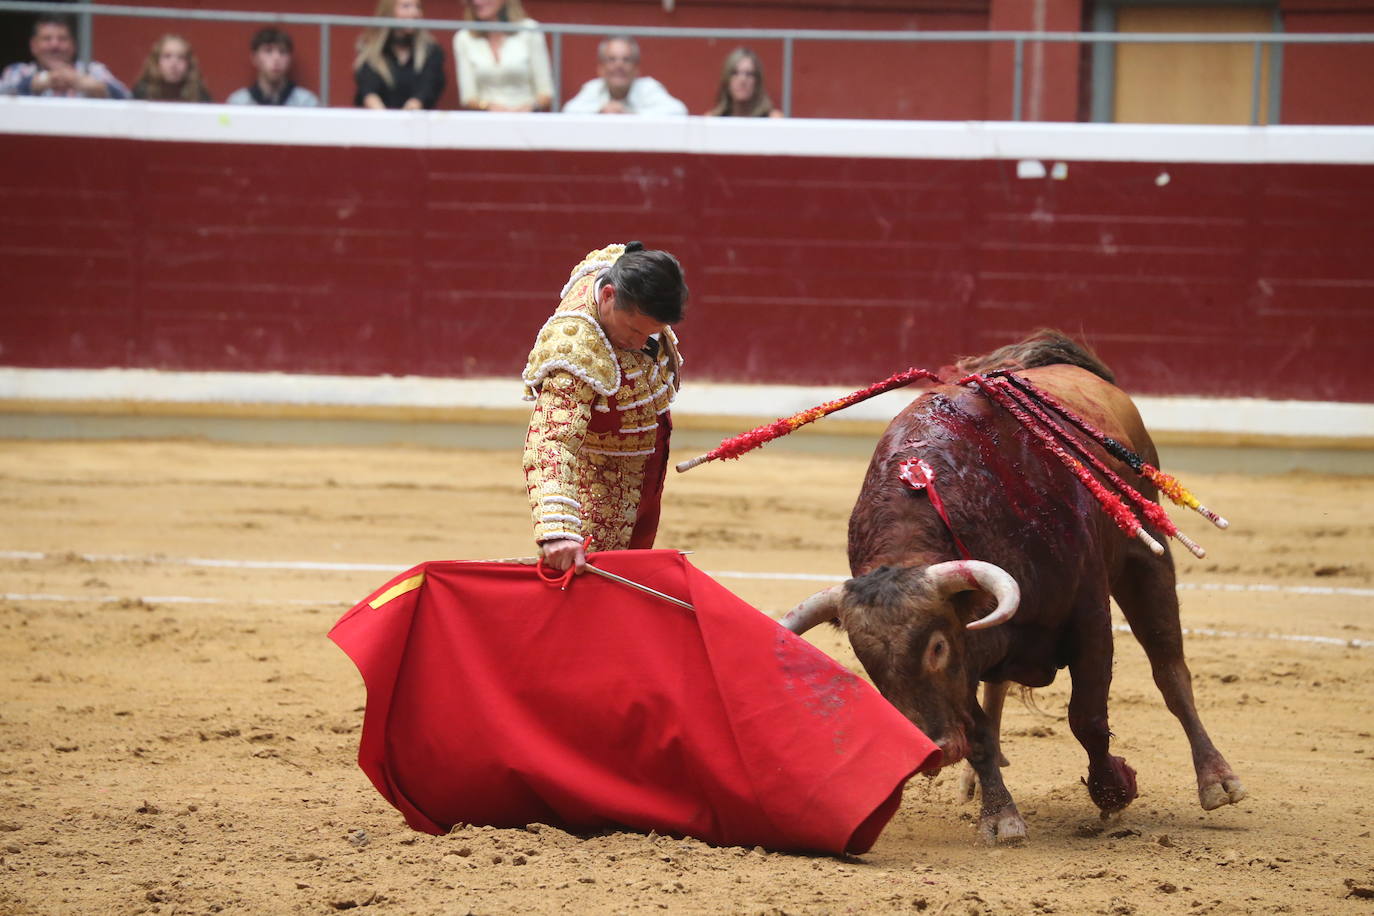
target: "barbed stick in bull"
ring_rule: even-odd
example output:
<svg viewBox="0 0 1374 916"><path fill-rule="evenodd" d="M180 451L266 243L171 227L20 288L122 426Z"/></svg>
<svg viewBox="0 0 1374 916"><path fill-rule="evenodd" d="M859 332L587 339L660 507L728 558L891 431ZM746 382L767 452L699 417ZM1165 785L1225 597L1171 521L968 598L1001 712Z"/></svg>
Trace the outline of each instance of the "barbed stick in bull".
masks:
<svg viewBox="0 0 1374 916"><path fill-rule="evenodd" d="M1015 373L999 371L988 375L1006 377L1019 389L1058 413L1105 448L1112 455L1152 482L1174 503L1192 509L1222 530L1230 526L1227 520L1205 506L1174 477L1145 462L1142 457L1111 437L1107 436L1049 394Z"/></svg>
<svg viewBox="0 0 1374 916"><path fill-rule="evenodd" d="M1202 559L1206 550L1179 530L1156 503L1144 497L1109 469L1058 421L1046 413L1045 408L1053 410L1147 480L1153 483L1174 502L1193 509L1223 529L1229 522L1200 503L1178 480L1144 461L1142 457L1100 431L1048 393L1006 369L961 378L956 384L975 384L987 397L1013 415L1020 424L1040 440L1043 447L1068 467L1124 533L1140 539L1158 555L1164 550L1146 531L1120 496L1100 483L1080 460L1055 441L1062 440L1081 456L1119 492L1137 506L1149 522L1184 545L1195 556ZM733 459L832 413L917 380L943 381L936 373L913 367L845 396L726 439L712 451L676 465L679 474L711 460Z"/></svg>
<svg viewBox="0 0 1374 916"><path fill-rule="evenodd" d="M737 459L745 453L792 432L831 413L854 405L877 395L912 383L918 380L941 381L936 374L924 369L910 368L886 379L837 399L816 406L724 440L713 450L697 457L677 464L676 469L680 474L706 462L721 459Z"/></svg>
<svg viewBox="0 0 1374 916"><path fill-rule="evenodd" d="M959 380L959 384L975 384L985 396L1011 414L1023 427L1037 438L1043 448L1060 460L1095 498L1101 507L1123 533L1138 538L1157 556L1164 554L1164 549L1144 528L1121 498L1104 487L1081 462L1055 441L1051 434L1039 425L1033 417L1018 406L995 381L981 375L973 375Z"/></svg>
<svg viewBox="0 0 1374 916"><path fill-rule="evenodd" d="M1205 558L1205 550L1196 542L1180 531L1158 503L1146 497L1126 482L1057 421L1025 390L1012 384L1007 376L971 376L963 381L977 380L980 385L995 386L1002 395L1009 396L1020 408L1029 413L1030 419L1016 415L1025 427L1035 431L1031 423L1036 423L1049 434L1068 445L1090 467L1136 507L1147 520L1166 535L1179 541L1198 559Z"/></svg>

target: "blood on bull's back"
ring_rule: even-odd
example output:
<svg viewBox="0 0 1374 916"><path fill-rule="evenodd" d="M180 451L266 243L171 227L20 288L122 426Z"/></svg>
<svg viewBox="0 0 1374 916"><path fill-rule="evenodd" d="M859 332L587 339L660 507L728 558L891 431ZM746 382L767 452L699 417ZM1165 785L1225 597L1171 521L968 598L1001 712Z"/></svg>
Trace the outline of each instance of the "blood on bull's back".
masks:
<svg viewBox="0 0 1374 916"><path fill-rule="evenodd" d="M1061 599L1083 573L1101 574L1100 563L1115 567L1121 539L1093 496L1060 461L1049 459L1040 441L1014 417L973 388L946 384L923 394L896 417L876 448L850 520L849 555L852 575L860 575L886 563L919 561L928 564L961 558L960 541L971 557L1003 565L1022 585L1023 601L1018 618L1038 617L1040 608L1025 604L1047 596L1037 585L1051 580ZM1093 421L1106 433L1155 459L1154 448L1132 404L1110 383L1076 366L1057 365L1023 372L1023 376ZM928 492L914 490L902 480L898 470L903 462L919 458L930 467L933 480ZM1119 474L1131 473L1093 442L1088 445ZM1126 424L1100 406L1104 403L1118 410L1123 404L1129 408ZM1152 499L1155 489L1147 483L1138 489Z"/></svg>

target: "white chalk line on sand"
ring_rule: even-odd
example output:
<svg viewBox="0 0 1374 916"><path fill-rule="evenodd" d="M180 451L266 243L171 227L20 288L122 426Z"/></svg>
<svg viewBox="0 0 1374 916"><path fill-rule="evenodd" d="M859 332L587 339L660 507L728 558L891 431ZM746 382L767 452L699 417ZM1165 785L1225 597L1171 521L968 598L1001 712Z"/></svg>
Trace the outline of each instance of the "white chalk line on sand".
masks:
<svg viewBox="0 0 1374 916"><path fill-rule="evenodd" d="M213 558L52 553L28 551L0 551L0 559L17 560L59 559L74 556L86 562L97 562L249 569L284 569L288 570L401 572L401 567L390 564L301 561L259 561ZM354 602L335 599L283 599L261 598L234 599L187 596L70 596L55 594L3 593L4 600L18 601L91 602L106 604L126 604L137 601L149 604L235 604L345 606ZM1309 586L1280 586L1271 584L1177 583L1178 590L1279 593L1310 595L1374 596L1374 589ZM1374 647L1374 641L1368 640L1300 634L1260 633L1202 628L1183 628L1183 634L1219 638L1272 640L1360 648ZM836 583L846 581L847 577L838 575L768 572L715 571L706 573L715 578L731 578L756 580L808 581ZM1128 625L1115 625L1114 631L1131 632Z"/></svg>
<svg viewBox="0 0 1374 916"><path fill-rule="evenodd" d="M246 604L267 605L348 606L353 602L336 599L323 600L252 598L235 599L211 597L181 596L76 596L42 593L33 594L17 593L2 593L0 599L19 602L90 602L101 604L135 605L139 603L154 606L161 604L236 605ZM1374 641L1298 634L1259 633L1201 628L1183 628L1184 635L1237 639L1271 640L1357 648L1374 648ZM1114 625L1114 631L1128 633L1132 629L1127 625Z"/></svg>
<svg viewBox="0 0 1374 916"><path fill-rule="evenodd" d="M306 561L266 561L194 557L142 556L114 554L64 553L29 551L0 551L0 560L46 560L72 557L91 563L119 563L245 569L274 569L341 572L372 571L398 573L407 567L395 564L350 562ZM1176 583L1177 590L1271 593L1330 596L1374 597L1374 588L1322 586L1286 586L1263 583ZM706 571L711 577L752 580L801 581L836 583L847 581L848 577L840 575L781 572L726 571Z"/></svg>
<svg viewBox="0 0 1374 916"><path fill-rule="evenodd" d="M1374 597L1374 589L1366 588L1319 586L1285 586L1261 583L1176 583L1176 589L1183 591L1204 591L1281 593L1307 595L1369 597ZM805 581L840 583L848 580L848 576L798 573L716 571L707 574L717 578Z"/></svg>
<svg viewBox="0 0 1374 916"><path fill-rule="evenodd" d="M217 597L162 595L130 596L76 596L46 593L2 593L0 598L12 601L53 602L89 602L101 604L113 604L134 605L140 603L151 605L160 604L200 604L207 605L230 604L279 605L350 605L355 602L337 599L324 599L318 600L302 599L260 598L223 598Z"/></svg>
<svg viewBox="0 0 1374 916"><path fill-rule="evenodd" d="M1352 648L1367 648L1374 647L1374 640L1363 640L1359 639L1296 634L1261 633L1203 628L1182 628L1183 634L1189 636L1205 636L1221 638L1270 640L1340 646ZM1114 631L1128 633L1132 632L1129 625L1119 624L1113 626Z"/></svg>

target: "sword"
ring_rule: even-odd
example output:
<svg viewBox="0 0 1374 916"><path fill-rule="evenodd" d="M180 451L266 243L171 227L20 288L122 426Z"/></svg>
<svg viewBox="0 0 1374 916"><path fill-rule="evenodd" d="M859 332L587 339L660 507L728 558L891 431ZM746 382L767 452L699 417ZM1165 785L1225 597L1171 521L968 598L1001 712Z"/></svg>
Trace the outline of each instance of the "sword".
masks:
<svg viewBox="0 0 1374 916"><path fill-rule="evenodd" d="M695 611L694 605L660 591L621 576L596 567L590 563L586 563L584 570L669 602L685 609ZM519 557L487 560L462 561L466 562L503 563L513 563L523 565L537 565L540 557ZM683 554L691 551L682 551Z"/></svg>
<svg viewBox="0 0 1374 916"><path fill-rule="evenodd" d="M627 586L644 593L655 596L685 609L694 610L694 606L687 602L642 584L618 575L598 568L589 563L583 568L587 571Z"/></svg>

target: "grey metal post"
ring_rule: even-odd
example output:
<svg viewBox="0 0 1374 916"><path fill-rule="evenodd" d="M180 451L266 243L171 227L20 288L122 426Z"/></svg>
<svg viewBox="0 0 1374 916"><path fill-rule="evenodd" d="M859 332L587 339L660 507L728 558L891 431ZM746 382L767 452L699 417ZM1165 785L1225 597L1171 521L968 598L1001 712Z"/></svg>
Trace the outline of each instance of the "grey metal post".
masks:
<svg viewBox="0 0 1374 916"><path fill-rule="evenodd" d="M553 97L551 101L550 111L555 113L559 111L561 106L561 77L563 44L562 39L562 32L553 34L552 73Z"/></svg>
<svg viewBox="0 0 1374 916"><path fill-rule="evenodd" d="M1269 98L1268 103L1268 125L1282 124L1282 93L1285 46L1281 44L1270 48Z"/></svg>
<svg viewBox="0 0 1374 916"><path fill-rule="evenodd" d="M1284 57L1286 45L1279 43L1266 45L1269 53L1269 67L1267 117L1267 125L1273 126L1281 123L1282 78ZM1276 6L1272 13L1271 32L1282 33L1284 29L1283 11Z"/></svg>
<svg viewBox="0 0 1374 916"><path fill-rule="evenodd" d="M1261 122L1261 104L1264 45L1260 42L1254 42L1253 50L1252 100L1251 109L1251 126L1258 126Z"/></svg>
<svg viewBox="0 0 1374 916"><path fill-rule="evenodd" d="M1023 40L1018 38L1014 40L1014 70L1013 93L1012 120L1017 121L1022 121L1024 48Z"/></svg>
<svg viewBox="0 0 1374 916"><path fill-rule="evenodd" d="M91 12L85 11L77 15L77 59L89 63L92 59L92 46L93 16Z"/></svg>
<svg viewBox="0 0 1374 916"><path fill-rule="evenodd" d="M319 97L323 106L327 106L329 102L329 82L330 44L331 34L329 22L322 22L320 29L319 51L320 59Z"/></svg>
<svg viewBox="0 0 1374 916"><path fill-rule="evenodd" d="M1116 45L1110 42L1090 39L1092 48L1091 77L1091 121L1106 123L1114 121L1114 108ZM1116 13L1114 8L1097 4L1093 12L1092 29L1098 33L1112 33L1116 31Z"/></svg>
<svg viewBox="0 0 1374 916"><path fill-rule="evenodd" d="M793 39L790 35L783 39L783 69L782 106L784 115L792 117L793 68Z"/></svg>

